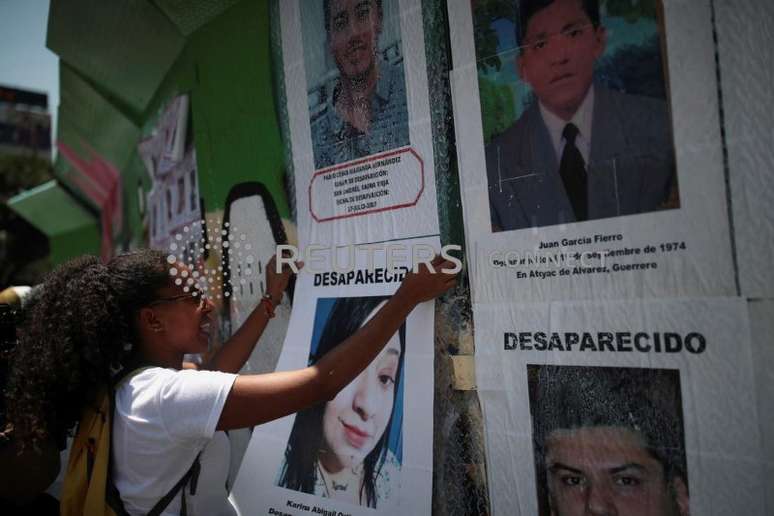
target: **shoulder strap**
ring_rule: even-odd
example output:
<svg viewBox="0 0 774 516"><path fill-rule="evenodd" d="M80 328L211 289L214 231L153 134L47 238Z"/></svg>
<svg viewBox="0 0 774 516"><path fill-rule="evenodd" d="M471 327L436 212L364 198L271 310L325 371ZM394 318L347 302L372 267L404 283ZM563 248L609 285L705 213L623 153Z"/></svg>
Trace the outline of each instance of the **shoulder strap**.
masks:
<svg viewBox="0 0 774 516"><path fill-rule="evenodd" d="M117 516L130 516L125 508L119 492L114 483L113 478L113 463L112 442L114 434L113 431L113 425L115 417L115 385L111 382L109 386L109 409L110 441L108 463L108 468L106 486L106 504L115 512Z"/></svg>
<svg viewBox="0 0 774 516"><path fill-rule="evenodd" d="M190 468L186 473L165 496L161 498L148 514L148 516L159 516L162 512L171 502L180 490L183 488L181 504L181 516L187 516L185 492L184 487L190 480L190 492L193 496L196 492L196 486L198 482L198 478L201 468L200 461L201 451L196 457Z"/></svg>
<svg viewBox="0 0 774 516"><path fill-rule="evenodd" d="M136 368L125 374L118 377L114 383L110 385L110 423L111 451L109 461L108 476L106 490L106 501L110 508L114 510L117 516L130 516L123 504L120 494L113 481L112 472L112 462L113 458L112 449L113 423L115 412L115 398L116 390L119 384L149 367L149 366ZM190 481L190 494L195 495L201 466L200 461L201 452L199 452L188 470L184 475L170 490L167 494L158 501L148 514L148 516L160 516L181 489ZM187 516L185 492L183 489L181 504L181 516Z"/></svg>
<svg viewBox="0 0 774 516"><path fill-rule="evenodd" d="M118 490L113 480L113 455L112 450L113 428L116 404L115 403L116 390L121 383L147 368L148 367L137 367L132 369L128 368L118 374L108 383L109 411L110 441L108 463L108 469L106 485L106 503L116 514L116 516L130 516L126 510Z"/></svg>

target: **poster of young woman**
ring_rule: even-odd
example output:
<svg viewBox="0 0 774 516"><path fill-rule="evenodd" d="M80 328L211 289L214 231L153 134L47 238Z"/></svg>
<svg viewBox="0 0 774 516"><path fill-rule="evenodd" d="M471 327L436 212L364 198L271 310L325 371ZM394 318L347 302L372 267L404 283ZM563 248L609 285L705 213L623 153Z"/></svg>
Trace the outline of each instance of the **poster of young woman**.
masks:
<svg viewBox="0 0 774 516"><path fill-rule="evenodd" d="M495 304L481 306L476 316L477 339L476 374L484 421L489 489L493 515L645 514L657 516L718 515L739 513L763 516L766 462L761 443L747 302L740 298L687 298L667 300L598 301L539 303L510 306Z"/></svg>
<svg viewBox="0 0 774 516"><path fill-rule="evenodd" d="M300 245L378 242L438 234L432 138L421 4L420 0L293 0L279 2L283 72L297 204L299 239Z"/></svg>
<svg viewBox="0 0 774 516"><path fill-rule="evenodd" d="M352 334L373 316L395 290L418 256L426 259L440 251L433 150L421 0L283 0L276 5L280 24L281 67L287 111L298 227L298 259L306 262L297 279L290 323L276 371L304 368ZM241 514L430 514L432 485L433 337L434 323L433 302L417 307L383 350L364 371L330 401L254 429L232 492Z"/></svg>
<svg viewBox="0 0 774 516"><path fill-rule="evenodd" d="M430 514L433 459L432 455L433 359L434 302L419 305L367 368L331 400L284 418L255 428L232 492L232 497L241 514ZM372 262L362 256L350 271L335 271L330 263L303 268L297 279L293 310L277 371L297 369L313 364L370 320L398 287L407 270L406 266L387 267L384 252L376 252Z"/></svg>
<svg viewBox="0 0 774 516"><path fill-rule="evenodd" d="M735 294L735 287L730 244L710 6L701 2L581 0L448 0L454 66L453 77L455 124L469 258L472 264L474 301L481 302L513 299L516 291L522 301Z"/></svg>

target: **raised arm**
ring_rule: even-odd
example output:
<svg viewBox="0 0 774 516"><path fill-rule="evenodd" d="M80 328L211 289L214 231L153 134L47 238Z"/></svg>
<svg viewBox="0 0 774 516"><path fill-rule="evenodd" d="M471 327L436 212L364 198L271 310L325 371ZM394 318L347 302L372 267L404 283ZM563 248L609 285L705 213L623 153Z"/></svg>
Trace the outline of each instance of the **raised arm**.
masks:
<svg viewBox="0 0 774 516"><path fill-rule="evenodd" d="M379 353L389 340L398 330L412 310L421 302L434 299L456 285L456 274L443 273L440 269L453 269L453 263L438 258L432 262L436 273L431 272L423 264L417 273L408 273L397 291L378 312L360 329L310 367L299 370L258 375L244 375L237 378L228 397L218 423L218 430L224 430L253 426L270 421L333 398L336 393L352 381Z"/></svg>
<svg viewBox="0 0 774 516"><path fill-rule="evenodd" d="M249 358L255 346L266 327L270 318L265 306L259 303L239 328L222 346L205 366L208 369L233 373L238 373ZM265 266L267 292L271 298L272 306L278 306L281 301L283 293L287 286L291 273L290 266L284 263L282 273L276 273L275 262L275 256Z"/></svg>

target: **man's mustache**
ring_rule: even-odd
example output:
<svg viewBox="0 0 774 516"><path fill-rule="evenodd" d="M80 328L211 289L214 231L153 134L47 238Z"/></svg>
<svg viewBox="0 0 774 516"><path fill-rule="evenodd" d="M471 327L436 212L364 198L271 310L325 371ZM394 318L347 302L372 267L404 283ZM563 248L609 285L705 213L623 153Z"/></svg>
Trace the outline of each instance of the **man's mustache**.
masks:
<svg viewBox="0 0 774 516"><path fill-rule="evenodd" d="M347 43L346 51L347 55L352 53L358 51L366 50L367 46L363 40L359 38L354 39Z"/></svg>

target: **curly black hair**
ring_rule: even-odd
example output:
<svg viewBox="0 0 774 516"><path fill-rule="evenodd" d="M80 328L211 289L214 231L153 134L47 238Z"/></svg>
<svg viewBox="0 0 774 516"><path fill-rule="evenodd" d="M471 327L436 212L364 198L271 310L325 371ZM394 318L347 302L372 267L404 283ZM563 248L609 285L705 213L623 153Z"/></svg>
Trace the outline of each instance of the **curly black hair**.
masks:
<svg viewBox="0 0 774 516"><path fill-rule="evenodd" d="M37 298L30 308L20 332L18 346L12 358L7 390L8 422L16 438L32 445L53 439L61 443L78 421L82 411L132 358L138 336L135 321L138 310L155 299L158 289L170 283L169 267L162 252L146 249L118 256L105 265L93 256L78 257L60 266L47 277Z"/></svg>

